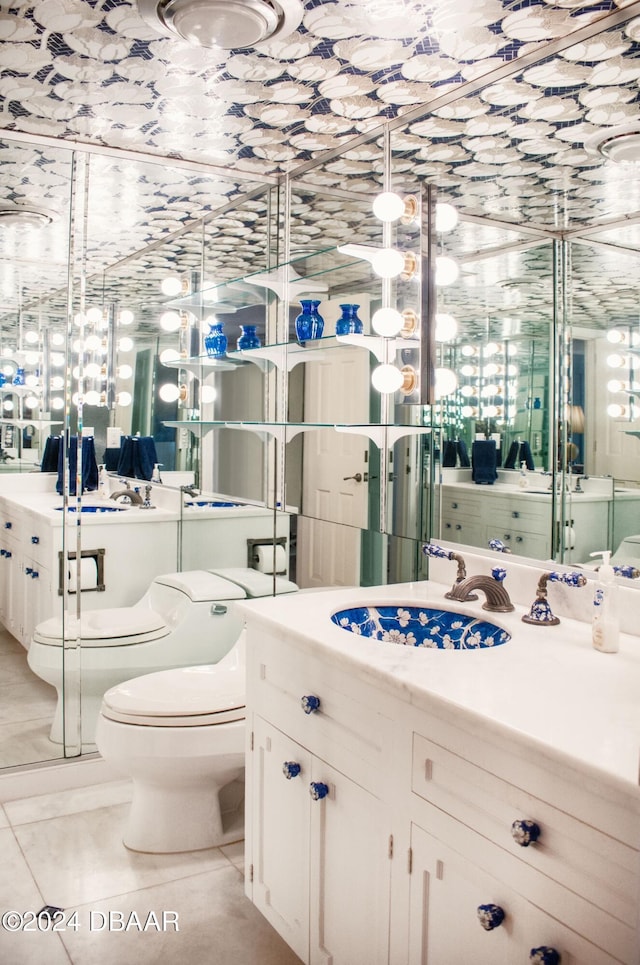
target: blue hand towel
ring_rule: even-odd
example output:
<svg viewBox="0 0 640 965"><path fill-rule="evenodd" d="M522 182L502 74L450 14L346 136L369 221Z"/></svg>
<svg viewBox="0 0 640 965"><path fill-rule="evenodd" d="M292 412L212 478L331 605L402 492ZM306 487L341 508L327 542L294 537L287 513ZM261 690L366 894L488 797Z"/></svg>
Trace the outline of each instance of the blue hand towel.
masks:
<svg viewBox="0 0 640 965"><path fill-rule="evenodd" d="M529 442L525 441L520 445L519 458L520 465L525 462L527 470L534 471L535 467Z"/></svg>
<svg viewBox="0 0 640 965"><path fill-rule="evenodd" d="M98 481L98 470L95 455L95 446L93 437L85 437L82 442L81 491L93 491L97 489ZM70 436L67 448L67 459L69 478L69 495L76 495L77 450L78 440L77 436ZM56 486L56 490L59 494L63 494L64 457L65 447L60 443L58 458L58 476Z"/></svg>
<svg viewBox="0 0 640 965"><path fill-rule="evenodd" d="M152 477L155 464L158 462L154 440L152 436L134 438L134 472L135 478L150 480Z"/></svg>
<svg viewBox="0 0 640 965"><path fill-rule="evenodd" d="M107 472L117 472L120 455L120 447L109 447L104 450L103 462Z"/></svg>
<svg viewBox="0 0 640 965"><path fill-rule="evenodd" d="M49 436L46 440L41 465L41 472L57 472L58 466L60 443L61 441L59 436Z"/></svg>
<svg viewBox="0 0 640 965"><path fill-rule="evenodd" d="M472 480L477 484L486 484L491 485L497 477L497 457L496 444L494 440L479 440L472 443Z"/></svg>
<svg viewBox="0 0 640 965"><path fill-rule="evenodd" d="M454 442L448 439L444 444L442 462L442 468L448 468L455 467L456 463L456 447Z"/></svg>
<svg viewBox="0 0 640 965"><path fill-rule="evenodd" d="M470 467L470 461L466 444L464 440L459 439L456 445L458 458L459 463L460 467L466 468Z"/></svg>
<svg viewBox="0 0 640 965"><path fill-rule="evenodd" d="M504 469L516 469L516 461L518 457L519 449L520 447L518 441L513 441L510 446L508 454L504 464Z"/></svg>
<svg viewBox="0 0 640 965"><path fill-rule="evenodd" d="M122 476L134 478L134 453L133 448L134 444L131 436L125 436L121 438L120 454L117 466L117 473Z"/></svg>

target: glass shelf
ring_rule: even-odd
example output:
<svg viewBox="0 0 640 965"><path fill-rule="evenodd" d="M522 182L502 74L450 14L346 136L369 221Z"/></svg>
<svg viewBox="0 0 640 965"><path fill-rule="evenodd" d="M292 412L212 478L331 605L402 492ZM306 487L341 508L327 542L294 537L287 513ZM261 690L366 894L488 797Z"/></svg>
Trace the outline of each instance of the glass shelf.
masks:
<svg viewBox="0 0 640 965"><path fill-rule="evenodd" d="M366 436L380 448L394 445L400 438L410 435L423 435L431 433L431 428L405 425L384 424L380 425L370 424L301 423L248 422L178 420L162 422L166 427L189 430L198 438L202 438L210 431L223 428L252 432L267 439L272 437L285 444L303 432L330 429L340 432Z"/></svg>
<svg viewBox="0 0 640 965"><path fill-rule="evenodd" d="M0 421L0 425L11 425L22 429L28 426L32 426L40 431L53 425L62 425L63 419L53 420L27 419L18 419L2 418Z"/></svg>

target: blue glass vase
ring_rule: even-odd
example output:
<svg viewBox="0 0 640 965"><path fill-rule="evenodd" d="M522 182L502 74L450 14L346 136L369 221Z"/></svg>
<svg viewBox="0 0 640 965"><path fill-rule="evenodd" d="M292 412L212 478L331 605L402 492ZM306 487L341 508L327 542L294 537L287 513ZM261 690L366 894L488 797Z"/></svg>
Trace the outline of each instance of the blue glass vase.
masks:
<svg viewBox="0 0 640 965"><path fill-rule="evenodd" d="M336 335L359 334L363 333L363 323L357 314L359 305L355 304L342 304L340 307L342 314L336 323Z"/></svg>
<svg viewBox="0 0 640 965"><path fill-rule="evenodd" d="M295 320L295 328L296 336L299 342L321 338L324 327L324 320L318 311L320 300L301 299L300 303L302 310Z"/></svg>
<svg viewBox="0 0 640 965"><path fill-rule="evenodd" d="M23 367L18 367L13 380L12 384L16 386L25 386L25 371Z"/></svg>
<svg viewBox="0 0 640 965"><path fill-rule="evenodd" d="M207 355L211 357L217 357L222 356L226 353L228 342L227 337L224 333L223 324L219 322L210 323L210 329L208 334L204 338L204 344Z"/></svg>
<svg viewBox="0 0 640 965"><path fill-rule="evenodd" d="M237 350L247 350L261 347L261 341L256 331L256 325L240 325L241 333L237 341Z"/></svg>

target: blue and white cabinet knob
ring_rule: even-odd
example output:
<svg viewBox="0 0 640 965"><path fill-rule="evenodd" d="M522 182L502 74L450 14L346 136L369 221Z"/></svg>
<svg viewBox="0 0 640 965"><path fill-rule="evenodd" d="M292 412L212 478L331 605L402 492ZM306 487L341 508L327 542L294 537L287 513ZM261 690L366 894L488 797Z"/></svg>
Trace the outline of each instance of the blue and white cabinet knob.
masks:
<svg viewBox="0 0 640 965"><path fill-rule="evenodd" d="M313 800L321 800L329 794L329 789L328 785L322 782L311 782L309 789L309 792Z"/></svg>
<svg viewBox="0 0 640 965"><path fill-rule="evenodd" d="M288 761L284 762L282 767L284 775L289 780L296 777L300 774L301 768L300 763Z"/></svg>
<svg viewBox="0 0 640 965"><path fill-rule="evenodd" d="M320 707L320 698L314 695L306 695L301 698L301 705L305 714L310 714L318 711Z"/></svg>
<svg viewBox="0 0 640 965"><path fill-rule="evenodd" d="M481 925L485 930L489 931L498 927L503 923L505 916L505 912L499 905L489 903L478 906L477 911L478 918Z"/></svg>
<svg viewBox="0 0 640 965"><path fill-rule="evenodd" d="M539 826L536 822L529 820L515 820L511 826L511 834L514 841L519 845L523 847L527 847L532 843L536 842L540 836L541 830Z"/></svg>
<svg viewBox="0 0 640 965"><path fill-rule="evenodd" d="M541 947L531 949L529 960L532 965L560 965L561 961L561 956L557 950L548 946L539 946Z"/></svg>

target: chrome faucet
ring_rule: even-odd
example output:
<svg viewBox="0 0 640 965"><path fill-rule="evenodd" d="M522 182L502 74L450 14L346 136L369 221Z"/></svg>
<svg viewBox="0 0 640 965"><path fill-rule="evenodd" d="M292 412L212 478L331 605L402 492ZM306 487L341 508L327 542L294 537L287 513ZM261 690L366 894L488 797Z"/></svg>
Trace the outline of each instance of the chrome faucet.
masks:
<svg viewBox="0 0 640 965"><path fill-rule="evenodd" d="M584 492L581 485L582 481L585 481L589 479L589 475L577 475L575 487L573 491L576 493L580 493Z"/></svg>
<svg viewBox="0 0 640 965"><path fill-rule="evenodd" d="M125 488L115 492L110 495L110 499L117 501L121 499L129 501L132 505L142 505L144 500L137 489L131 489L128 482L125 482Z"/></svg>
<svg viewBox="0 0 640 965"><path fill-rule="evenodd" d="M481 590L487 599L481 608L494 612L510 612L514 610L514 606L511 602L508 594L503 585L503 581L506 576L506 571L500 567L494 567L491 572L491 576L485 575L478 575L469 577L460 582L455 584L451 591L445 594L445 598L462 602L478 599L473 590Z"/></svg>
<svg viewBox="0 0 640 965"><path fill-rule="evenodd" d="M180 488L182 492L186 495L188 495L193 498L199 495L199 491L192 485L182 485Z"/></svg>

